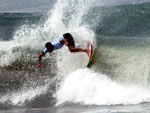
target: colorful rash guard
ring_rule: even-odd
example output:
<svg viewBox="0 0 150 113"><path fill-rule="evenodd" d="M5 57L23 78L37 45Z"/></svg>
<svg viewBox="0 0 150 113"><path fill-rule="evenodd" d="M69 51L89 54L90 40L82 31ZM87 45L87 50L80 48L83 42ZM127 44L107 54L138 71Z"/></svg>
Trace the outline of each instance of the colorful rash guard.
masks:
<svg viewBox="0 0 150 113"><path fill-rule="evenodd" d="M64 43L62 44L59 42L65 38L61 35L62 36L60 36L56 39L51 42L51 43L53 46L54 47L53 50L55 50L59 49L64 46ZM49 52L46 47L42 52L45 54Z"/></svg>

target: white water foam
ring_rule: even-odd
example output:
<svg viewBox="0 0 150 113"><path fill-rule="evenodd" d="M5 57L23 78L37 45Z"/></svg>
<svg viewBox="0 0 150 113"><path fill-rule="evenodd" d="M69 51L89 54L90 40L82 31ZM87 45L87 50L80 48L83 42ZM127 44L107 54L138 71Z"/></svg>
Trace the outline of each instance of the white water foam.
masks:
<svg viewBox="0 0 150 113"><path fill-rule="evenodd" d="M58 91L56 92L57 104L58 105L62 104L66 102L75 103L80 103L86 105L114 105L121 104L125 105L130 104L138 104L142 102L150 102L150 91L146 90L147 89L140 88L136 86L124 86L114 81L113 81L105 75L103 74L94 72L88 69L78 69L67 76L61 85Z"/></svg>
<svg viewBox="0 0 150 113"><path fill-rule="evenodd" d="M19 58L19 56L12 52L14 48L20 48L34 50L38 51L43 49L44 47L45 42L50 41L51 41L58 36L64 33L68 32L72 33L75 38L75 39L79 45L83 45L82 43L85 41L93 40L94 34L88 27L90 27L82 23L83 22L82 19L83 15L86 14L90 6L91 5L85 4L89 2L82 1L78 0L78 5L74 4L77 2L73 0L70 1L70 0L61 1L63 0L58 0L53 10L48 14L49 16L47 20L41 25L24 25L19 28L18 29L14 34L14 39L8 42L1 42L4 47L0 48L0 52L6 53L0 56L0 62L1 60L0 66L10 65L13 62L17 59ZM64 15L66 14L70 15L69 17L65 17ZM70 3L69 5L70 2L72 6L70 8ZM67 21L67 23L64 23L64 21ZM9 47L8 45L9 42ZM10 56L10 60L9 58Z"/></svg>
<svg viewBox="0 0 150 113"><path fill-rule="evenodd" d="M42 94L46 94L48 90L49 86L51 83L51 81L49 80L46 81L50 81L48 83L42 86L38 86L33 88L34 87L26 88L28 87L23 87L22 90L16 92L5 94L7 95L2 96L2 98L0 98L0 103L5 103L15 105L19 105L19 106L23 105L26 101L30 101L29 102L31 101L36 97Z"/></svg>
<svg viewBox="0 0 150 113"><path fill-rule="evenodd" d="M77 1L73 0L69 0L61 1L63 0L58 0L57 5L56 3L54 11L52 14L49 18L47 22L50 26L49 26L50 28L54 34L58 34L62 33L69 32L73 35L75 41L75 45L84 48L86 48L86 43L89 41L93 42L94 40L95 42L94 34L93 32L85 22L84 24L83 17L83 16L87 14L90 8L91 4L91 3L89 0L85 1L79 0ZM64 78L64 76L78 68L85 67L88 60L88 58L86 54L84 53L76 53L74 54L70 53L67 47L65 48L64 46L64 48L60 50L57 54L57 65L59 70L58 73L58 79ZM46 23L45 25L47 25ZM65 72L64 70L65 68Z"/></svg>
<svg viewBox="0 0 150 113"><path fill-rule="evenodd" d="M113 81L105 75L98 73L93 72L87 69L80 69L86 66L88 59L86 54L81 53L75 54L71 54L68 49L64 48L58 51L57 58L58 60L57 65L59 69L58 72L58 76L60 76L62 81L59 89L56 93L57 105L61 104L65 102L77 102L82 103L88 105L94 104L95 105L104 105L127 104L137 104L143 102L150 102L150 93L148 90L136 87L137 86L123 86ZM73 0L58 0L55 7L46 21L43 26L30 26L26 25L22 26L19 30L17 30L14 36L14 40L7 43L2 44L2 50L0 47L0 51L2 51L6 54L0 56L0 66L8 65L16 60L18 56L12 52L14 47L29 48L32 50L42 50L44 47L44 42L50 41L55 37L63 33L68 32L72 33L74 37L77 46L80 45L85 47L84 42L90 41L94 41L94 34L90 27L83 22L83 16L87 13L90 8L91 4L87 1L83 0L78 0L78 5L74 4L68 4L76 2ZM7 95L0 99L3 102L10 101L14 104L24 103L27 100L32 100L36 96L47 92L48 86L40 87L34 89L24 89L18 92L11 95ZM69 18L63 15L70 12L73 12L69 16ZM67 24L63 24L65 20Z"/></svg>
<svg viewBox="0 0 150 113"><path fill-rule="evenodd" d="M21 57L21 52L25 50L25 49L33 51L38 51L44 49L44 44L46 41L50 41L57 36L66 32L70 32L74 37L77 46L80 45L84 47L85 49L85 43L88 41L93 41L94 39L94 35L93 31L88 28L90 27L85 24L81 25L82 23L82 19L83 15L87 13L89 6L85 4L87 3L84 1L79 1L78 6L75 5L77 4L72 4L72 6L69 10L69 6L70 7L68 3L72 3L76 1L73 0L70 2L67 0L64 3L62 0L58 0L53 11L50 12L47 21L42 25L24 25L22 26L15 32L13 40L6 42L0 42L2 46L0 49L0 52L4 54L0 54L0 66L4 66L9 65L14 62ZM80 67L85 67L86 63L88 59L87 55L83 54L84 53L73 55L75 54L70 54L70 52L65 47L60 51L56 51L60 54L57 54L58 62L57 62L59 70L58 75L63 78L65 74L69 72ZM47 91L48 87L44 86L42 87L38 87L34 89L32 88L30 89L22 88L22 90L15 93L11 93L7 94L1 98L1 102L5 102L9 101L14 105L18 104L22 104L27 100L31 100L38 95L42 94ZM64 17L64 16L67 12L70 16L70 19ZM21 48L21 51L17 51L17 48ZM65 18L67 22L67 24L64 24ZM64 73L64 68L66 65L66 70ZM73 67L72 63L76 64ZM76 11L72 13L69 12L72 11ZM83 64L80 64L82 60ZM73 68L69 69L69 66ZM79 61L79 58L83 58L81 59ZM66 64L64 65L65 60ZM71 56L66 56L69 55ZM79 57L82 56L84 57Z"/></svg>

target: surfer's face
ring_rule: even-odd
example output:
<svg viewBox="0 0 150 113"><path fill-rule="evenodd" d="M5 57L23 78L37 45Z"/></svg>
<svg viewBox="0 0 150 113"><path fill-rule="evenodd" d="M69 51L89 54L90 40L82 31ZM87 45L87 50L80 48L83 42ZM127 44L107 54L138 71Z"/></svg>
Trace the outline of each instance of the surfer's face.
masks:
<svg viewBox="0 0 150 113"><path fill-rule="evenodd" d="M52 46L48 46L46 47L49 52L52 52L53 50Z"/></svg>

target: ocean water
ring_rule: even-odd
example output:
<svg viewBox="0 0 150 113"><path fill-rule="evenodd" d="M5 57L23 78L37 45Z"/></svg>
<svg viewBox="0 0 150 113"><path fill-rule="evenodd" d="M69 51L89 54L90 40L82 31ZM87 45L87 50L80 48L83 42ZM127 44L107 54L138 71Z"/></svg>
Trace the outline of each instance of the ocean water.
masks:
<svg viewBox="0 0 150 113"><path fill-rule="evenodd" d="M53 0L43 0L41 3L41 0L17 0L12 1L10 0L1 0L0 3L0 13L8 13L6 12L13 13L37 13L35 12L45 13L49 11L53 6L53 4L56 2Z"/></svg>
<svg viewBox="0 0 150 113"><path fill-rule="evenodd" d="M150 3L146 1L114 1L106 2L99 0L69 0L47 1L35 1L28 5L29 1L16 1L17 4L13 4L9 0L5 1L1 1L0 9L6 9L0 11L0 92L0 113L81 113L149 113L150 109L149 105L150 99L150 30ZM70 53L66 46L61 49L43 57L42 62L42 68L39 70L37 69L38 55L44 48L45 42L51 41L61 34L66 32L69 32L73 35L76 45L85 48L88 41L94 43L96 54L95 58L96 62L92 69L87 69L88 56L84 53ZM12 7L7 8L10 3ZM24 8L19 10L19 6ZM48 7L49 2L52 4Z"/></svg>

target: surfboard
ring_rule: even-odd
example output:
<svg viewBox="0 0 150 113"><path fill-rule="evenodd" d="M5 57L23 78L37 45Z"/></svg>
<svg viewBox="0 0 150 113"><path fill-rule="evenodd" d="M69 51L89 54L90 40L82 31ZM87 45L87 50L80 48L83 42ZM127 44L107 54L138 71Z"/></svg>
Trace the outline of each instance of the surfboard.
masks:
<svg viewBox="0 0 150 113"><path fill-rule="evenodd" d="M87 65L88 68L92 68L92 66L93 66L95 62L94 61L94 55L95 53L93 44L90 44L89 49L90 49L89 60L88 64Z"/></svg>

